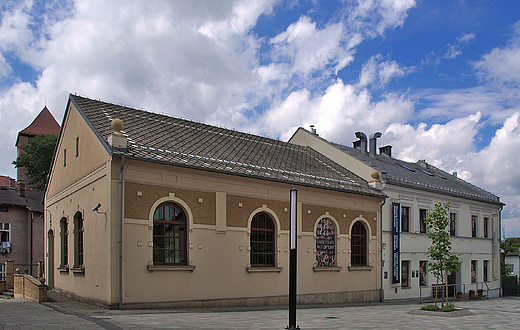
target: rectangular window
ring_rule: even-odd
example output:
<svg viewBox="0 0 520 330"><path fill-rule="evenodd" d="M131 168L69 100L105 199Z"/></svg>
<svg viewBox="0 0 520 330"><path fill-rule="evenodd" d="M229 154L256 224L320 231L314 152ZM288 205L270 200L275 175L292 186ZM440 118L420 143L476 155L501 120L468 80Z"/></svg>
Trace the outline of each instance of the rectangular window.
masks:
<svg viewBox="0 0 520 330"><path fill-rule="evenodd" d="M402 206L401 209L401 232L409 232L410 218L410 207L404 206Z"/></svg>
<svg viewBox="0 0 520 330"><path fill-rule="evenodd" d="M420 286L427 286L428 284L427 278L428 280L427 271L428 271L427 266L427 261L420 261L419 264L419 282Z"/></svg>
<svg viewBox="0 0 520 330"><path fill-rule="evenodd" d="M426 233L426 227L427 211L428 213L427 209L421 209L419 210L420 222L420 232L422 233Z"/></svg>
<svg viewBox="0 0 520 330"><path fill-rule="evenodd" d="M489 260L484 260L483 265L483 280L484 282L488 282L489 280L488 274L489 266Z"/></svg>
<svg viewBox="0 0 520 330"><path fill-rule="evenodd" d="M63 165L65 168L66 164L66 151L68 150L64 149L63 152Z"/></svg>
<svg viewBox="0 0 520 330"><path fill-rule="evenodd" d="M0 223L0 243L6 242L10 242L11 240L10 231L11 233L11 228L10 223Z"/></svg>
<svg viewBox="0 0 520 330"><path fill-rule="evenodd" d="M450 236L456 236L456 230L457 214L455 213L450 213Z"/></svg>
<svg viewBox="0 0 520 330"><path fill-rule="evenodd" d="M410 287L410 261L402 261L401 276L401 284L403 288L406 288Z"/></svg>
<svg viewBox="0 0 520 330"><path fill-rule="evenodd" d="M489 224L489 219L488 217L484 217L483 220L484 221L483 226L483 232L484 230L483 236L486 238L490 237L489 236L488 232Z"/></svg>
<svg viewBox="0 0 520 330"><path fill-rule="evenodd" d="M473 215L472 214L471 219L472 237L477 237L478 229L478 217L477 215Z"/></svg>
<svg viewBox="0 0 520 330"><path fill-rule="evenodd" d="M68 266L68 226L66 217L61 219L60 224L61 234L60 232L61 240L61 263L60 268L67 268Z"/></svg>
<svg viewBox="0 0 520 330"><path fill-rule="evenodd" d="M470 281L472 283L476 283L477 281L477 262L476 260L472 260L471 262L471 266Z"/></svg>
<svg viewBox="0 0 520 330"><path fill-rule="evenodd" d="M79 137L76 137L75 156L78 157L79 153Z"/></svg>
<svg viewBox="0 0 520 330"><path fill-rule="evenodd" d="M0 206L0 212L8 212L8 207L4 205Z"/></svg>

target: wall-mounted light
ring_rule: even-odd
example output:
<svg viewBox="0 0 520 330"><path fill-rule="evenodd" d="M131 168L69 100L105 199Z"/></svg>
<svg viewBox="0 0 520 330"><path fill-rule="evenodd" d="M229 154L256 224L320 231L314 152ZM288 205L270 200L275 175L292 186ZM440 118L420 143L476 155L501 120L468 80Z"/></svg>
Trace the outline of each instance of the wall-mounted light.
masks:
<svg viewBox="0 0 520 330"><path fill-rule="evenodd" d="M93 207L92 211L95 212L99 213L98 210L101 206L101 205L102 204L98 203Z"/></svg>

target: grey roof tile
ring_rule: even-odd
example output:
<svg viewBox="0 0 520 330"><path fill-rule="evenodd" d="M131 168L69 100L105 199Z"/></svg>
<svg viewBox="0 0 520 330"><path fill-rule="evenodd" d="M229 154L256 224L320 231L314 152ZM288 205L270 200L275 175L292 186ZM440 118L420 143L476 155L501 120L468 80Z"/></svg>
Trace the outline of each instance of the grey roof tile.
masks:
<svg viewBox="0 0 520 330"><path fill-rule="evenodd" d="M121 119L125 125L123 133L127 135L129 147L125 156L149 161L268 180L382 197L385 196L382 192L369 186L366 181L312 149L272 139L213 126L90 99L70 94L70 99L97 133L105 145L108 137L112 132L111 121L116 118Z"/></svg>
<svg viewBox="0 0 520 330"><path fill-rule="evenodd" d="M415 163L407 162L384 155L378 155L372 156L368 154L364 154L360 151L354 148L335 143L328 142L332 145L348 154L373 167L383 173L383 177L387 183L394 184L400 186L406 187L474 200L486 202L499 205L504 205L500 201L499 197L440 169L423 161L419 161Z"/></svg>

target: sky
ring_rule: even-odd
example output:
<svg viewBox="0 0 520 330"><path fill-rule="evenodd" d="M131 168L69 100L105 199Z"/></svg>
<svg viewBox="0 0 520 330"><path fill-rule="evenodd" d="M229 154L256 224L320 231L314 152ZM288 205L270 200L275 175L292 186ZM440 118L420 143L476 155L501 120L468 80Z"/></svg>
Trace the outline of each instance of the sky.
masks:
<svg viewBox="0 0 520 330"><path fill-rule="evenodd" d="M28 126L45 105L61 124L70 93L287 141L299 126L309 129L312 124L323 138L350 146L355 139L355 131L383 133L378 145L392 145L393 157L414 162L421 159L499 196L506 205L502 213L504 237L520 236L520 167L516 158L520 153L520 1L398 0L276 0L236 1L230 0L138 1L128 0L94 1L89 0L65 1L0 0L0 174L17 177L12 162L16 157L15 141L18 132Z"/></svg>

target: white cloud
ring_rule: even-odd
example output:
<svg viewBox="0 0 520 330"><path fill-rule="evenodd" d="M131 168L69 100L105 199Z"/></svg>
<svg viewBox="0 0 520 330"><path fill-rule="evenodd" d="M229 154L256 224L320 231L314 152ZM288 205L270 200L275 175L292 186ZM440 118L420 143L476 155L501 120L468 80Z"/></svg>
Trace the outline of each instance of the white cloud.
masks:
<svg viewBox="0 0 520 330"><path fill-rule="evenodd" d="M408 68L400 67L398 63L394 61L382 61L383 58L381 54L378 54L373 56L363 65L360 77L359 85L365 87L363 86L373 85L380 88L385 86L389 83L391 79L397 77L401 77L408 73L413 71L415 68Z"/></svg>
<svg viewBox="0 0 520 330"><path fill-rule="evenodd" d="M464 46L466 44L473 41L476 37L476 33L466 33L457 37L454 44L452 46L451 44L447 45L448 50L444 56L444 58L449 59L454 59L458 56L462 54L462 49Z"/></svg>
<svg viewBox="0 0 520 330"><path fill-rule="evenodd" d="M502 48L494 48L490 53L483 56L481 61L474 63L475 69L479 71L482 77L500 83L508 83L518 87L520 84L520 20L515 27L514 35L506 46Z"/></svg>

